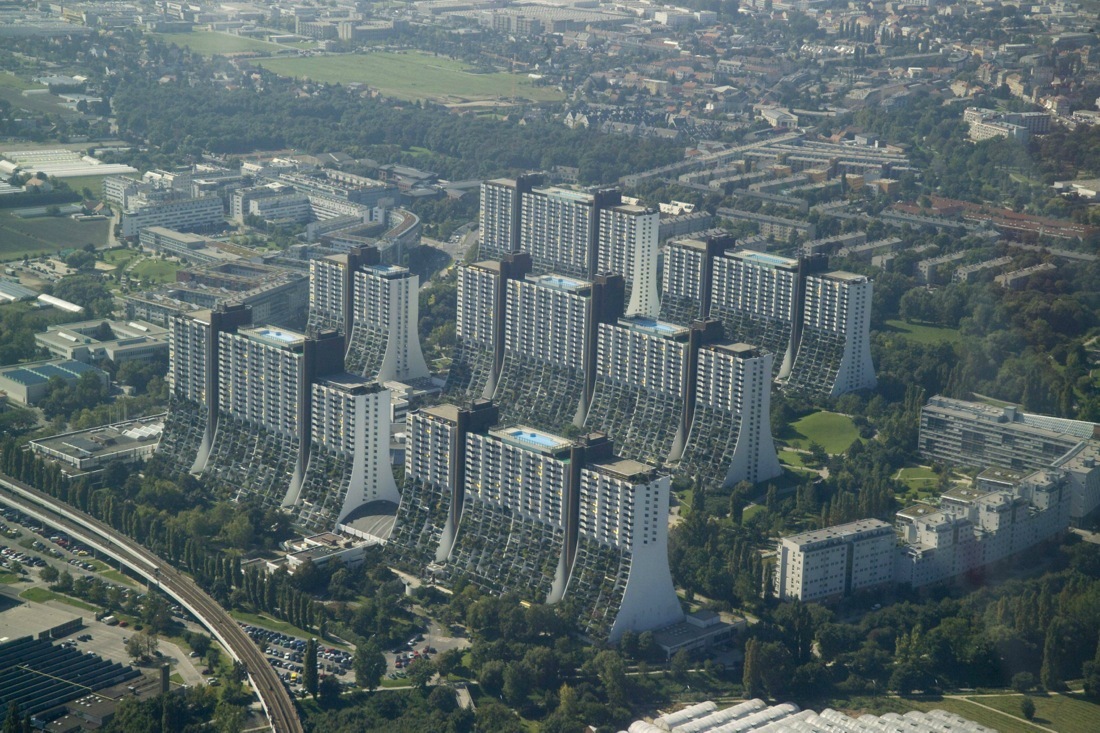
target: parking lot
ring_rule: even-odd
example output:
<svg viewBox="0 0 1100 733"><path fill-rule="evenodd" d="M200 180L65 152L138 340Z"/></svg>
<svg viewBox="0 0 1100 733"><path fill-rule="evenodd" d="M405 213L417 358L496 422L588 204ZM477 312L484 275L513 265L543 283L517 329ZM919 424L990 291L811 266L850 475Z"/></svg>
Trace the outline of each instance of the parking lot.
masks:
<svg viewBox="0 0 1100 733"><path fill-rule="evenodd" d="M306 640L244 623L239 623L247 634L263 648L269 663L279 671L279 675L292 691L297 694L303 694L302 677ZM352 670L352 653L319 643L317 661L319 677L333 674L346 688L354 685L354 674Z"/></svg>

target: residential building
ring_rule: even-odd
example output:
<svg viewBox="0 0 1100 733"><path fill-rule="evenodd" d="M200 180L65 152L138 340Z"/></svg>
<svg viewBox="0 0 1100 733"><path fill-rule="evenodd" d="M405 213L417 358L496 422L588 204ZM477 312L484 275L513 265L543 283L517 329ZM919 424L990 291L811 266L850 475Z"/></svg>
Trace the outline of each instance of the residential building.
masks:
<svg viewBox="0 0 1100 733"><path fill-rule="evenodd" d="M429 373L421 348L417 329L419 308L419 277L411 273L407 268L395 265L363 264L354 274L353 313L346 358L348 371L369 378L375 378L381 381L409 381L427 378Z"/></svg>
<svg viewBox="0 0 1100 733"><path fill-rule="evenodd" d="M894 565L897 541L894 529L890 524L876 519L866 519L782 538L778 542L774 580L776 597L781 600L792 600L820 602L837 600L854 592L887 586L894 582Z"/></svg>
<svg viewBox="0 0 1100 733"><path fill-rule="evenodd" d="M787 388L834 396L857 390L871 389L877 384L870 349L870 327L873 284L866 276L840 271L821 274L812 274L806 277L802 297L803 301L797 351L794 364L786 383Z"/></svg>
<svg viewBox="0 0 1100 733"><path fill-rule="evenodd" d="M354 296L355 275L363 266L378 265L381 260L379 251L373 247L355 247L344 253L309 259L309 313L306 332L311 333L327 330L337 330L349 339L351 330L348 326L354 319Z"/></svg>
<svg viewBox="0 0 1100 733"><path fill-rule="evenodd" d="M599 222L597 258L594 272L603 273L613 272L623 275L626 291L626 314L655 318L660 310L657 275L658 238L660 225L660 215L658 210L635 205L622 204L618 206L599 209Z"/></svg>
<svg viewBox="0 0 1100 733"><path fill-rule="evenodd" d="M691 349L689 328L644 317L622 317L615 323L599 323L593 395L584 424L588 430L606 433L614 441L621 456L659 466L679 458L686 436L685 405Z"/></svg>
<svg viewBox="0 0 1100 733"><path fill-rule="evenodd" d="M556 275L528 275L523 279L508 280L503 360L494 398L502 411L502 419L509 422L523 422L546 430L560 430L567 424L581 425L586 414L594 383L598 324L614 322L623 312L623 279L616 275L601 276L591 281Z"/></svg>
<svg viewBox="0 0 1100 733"><path fill-rule="evenodd" d="M1027 413L1012 405L999 407L934 395L922 409L918 448L926 459L957 466L992 466L1019 471L1034 471L1054 467L1068 472L1071 498L1070 520L1078 524L1100 507L1100 426L1094 423Z"/></svg>
<svg viewBox="0 0 1100 733"><path fill-rule="evenodd" d="M660 320L686 325L690 325L693 321L707 317L710 303L710 295L714 269L714 260L735 245L735 238L724 234L715 234L702 239L696 238L672 239L665 248L662 281Z"/></svg>
<svg viewBox="0 0 1100 733"><path fill-rule="evenodd" d="M542 185L543 177L539 174L528 174L514 179L497 179L486 181L481 184L481 193L479 217L479 257L483 260L500 260L506 253L520 251L520 234L521 200L524 195L530 193L534 186Z"/></svg>
<svg viewBox="0 0 1100 733"><path fill-rule="evenodd" d="M686 421L690 428L678 468L679 473L692 478L703 488L731 487L742 481L756 483L777 477L782 473L771 433L770 404L772 365L774 355L745 344L711 343L697 349L694 360L694 378L687 395L689 412ZM699 333L700 340L706 333Z"/></svg>
<svg viewBox="0 0 1100 733"><path fill-rule="evenodd" d="M556 187L536 187L521 197L519 249L531 254L533 270L536 274L555 273L577 278L592 278L596 273L600 210L621 204L621 193L614 189L588 193Z"/></svg>
<svg viewBox="0 0 1100 733"><path fill-rule="evenodd" d="M488 397L494 393L504 358L507 295L509 281L523 279L530 270L530 256L521 252L508 252L499 260L488 260L469 265L459 265L457 269L457 289L456 344L445 389L447 393L471 398Z"/></svg>
<svg viewBox="0 0 1100 733"><path fill-rule="evenodd" d="M222 201L217 196L195 198L143 199L129 202L129 206L122 212L120 235L125 238L137 237L141 229L153 226L159 226L182 231L192 231L214 229L225 225L225 220Z"/></svg>

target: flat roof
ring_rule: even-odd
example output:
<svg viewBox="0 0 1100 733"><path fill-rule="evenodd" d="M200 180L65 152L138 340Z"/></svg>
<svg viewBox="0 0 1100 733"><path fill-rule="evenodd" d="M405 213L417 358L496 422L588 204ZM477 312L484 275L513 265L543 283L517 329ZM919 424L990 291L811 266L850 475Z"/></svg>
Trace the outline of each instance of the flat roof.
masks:
<svg viewBox="0 0 1100 733"><path fill-rule="evenodd" d="M992 492L966 487L954 487L942 493L942 498L963 502L969 502L988 495Z"/></svg>
<svg viewBox="0 0 1100 733"><path fill-rule="evenodd" d="M921 518L925 518L933 514L941 512L937 507L923 504L914 504L897 512L895 516L913 520Z"/></svg>
<svg viewBox="0 0 1100 733"><path fill-rule="evenodd" d="M746 343L738 342L736 343L717 343L709 345L709 348L719 351L723 351L734 355L740 358L752 358L758 356L762 351L757 347Z"/></svg>
<svg viewBox="0 0 1100 733"><path fill-rule="evenodd" d="M891 525L878 519L864 519L853 522L801 533L782 538L783 541L803 546L825 541L845 538L866 531L886 529L892 529Z"/></svg>
<svg viewBox="0 0 1100 733"><path fill-rule="evenodd" d="M591 287L591 281L554 274L546 274L544 275L527 275L527 281L540 286L547 287L570 292L576 292Z"/></svg>
<svg viewBox="0 0 1100 733"><path fill-rule="evenodd" d="M755 265L773 268L778 267L796 269L798 265L798 261L794 259L752 250L741 250L730 253L731 256Z"/></svg>
<svg viewBox="0 0 1100 733"><path fill-rule="evenodd" d="M651 478L657 469L651 465L629 459L622 458L616 456L609 459L590 461L587 467L614 475L619 478L628 479L646 479Z"/></svg>
<svg viewBox="0 0 1100 733"><path fill-rule="evenodd" d="M594 202L594 196L588 193L555 186L548 187L537 187L532 189L533 193L559 198L567 199L574 202L587 204Z"/></svg>
<svg viewBox="0 0 1100 733"><path fill-rule="evenodd" d="M644 316L629 316L618 319L619 324L626 327L666 338L674 338L688 335L690 331L688 327L659 320Z"/></svg>
<svg viewBox="0 0 1100 733"><path fill-rule="evenodd" d="M363 270L384 278L391 279L408 276L410 272L408 268L402 266L389 264L375 264L373 265L367 265L363 266Z"/></svg>
<svg viewBox="0 0 1100 733"><path fill-rule="evenodd" d="M419 411L426 414L453 422L457 422L459 414L459 407L455 405L445 403L431 406L422 407Z"/></svg>
<svg viewBox="0 0 1100 733"><path fill-rule="evenodd" d="M304 343L305 339L304 334L289 330L270 326L261 326L247 329L239 329L238 333L242 335L282 347L290 347Z"/></svg>
<svg viewBox="0 0 1100 733"><path fill-rule="evenodd" d="M527 426L520 425L505 428L490 430L490 434L509 444L528 450L532 450L546 454L554 454L571 447L571 441L561 437Z"/></svg>
<svg viewBox="0 0 1100 733"><path fill-rule="evenodd" d="M345 372L326 376L318 380L319 383L356 394L371 393L380 391L385 388L375 380L366 378L358 375Z"/></svg>
<svg viewBox="0 0 1100 733"><path fill-rule="evenodd" d="M846 271L832 271L834 272L825 273L822 277L849 282L865 282L869 280L866 276Z"/></svg>

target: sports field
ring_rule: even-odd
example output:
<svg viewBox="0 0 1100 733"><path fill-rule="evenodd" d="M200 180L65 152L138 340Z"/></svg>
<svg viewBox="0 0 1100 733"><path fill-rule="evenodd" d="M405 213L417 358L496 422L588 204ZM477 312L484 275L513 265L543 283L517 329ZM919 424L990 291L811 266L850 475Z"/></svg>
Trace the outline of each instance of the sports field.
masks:
<svg viewBox="0 0 1100 733"><path fill-rule="evenodd" d="M56 217L20 219L6 211L0 213L0 261L10 261L29 256L36 256L45 253L54 253L61 249L78 248L90 243L98 247L106 242L111 221L105 220L80 222L66 217Z"/></svg>
<svg viewBox="0 0 1100 733"><path fill-rule="evenodd" d="M412 52L386 52L273 59L264 59L257 64L280 75L333 83L362 83L379 90L383 95L405 100L426 99L446 103L508 99L514 94L517 98L539 101L561 100L564 95L555 87L536 87L530 77L499 72L486 74L474 73L464 63L441 56Z"/></svg>
<svg viewBox="0 0 1100 733"><path fill-rule="evenodd" d="M783 437L788 445L803 449L809 449L811 443L815 442L823 447L828 454L835 454L843 452L859 437L857 429L850 418L841 414L824 411L820 411L808 415L793 423Z"/></svg>
<svg viewBox="0 0 1100 733"><path fill-rule="evenodd" d="M286 45L248 38L221 32L205 31L196 31L189 33L167 34L149 34L153 37L165 42L188 48L196 53L207 56L248 52L277 53L281 51L297 50L297 46L291 49Z"/></svg>

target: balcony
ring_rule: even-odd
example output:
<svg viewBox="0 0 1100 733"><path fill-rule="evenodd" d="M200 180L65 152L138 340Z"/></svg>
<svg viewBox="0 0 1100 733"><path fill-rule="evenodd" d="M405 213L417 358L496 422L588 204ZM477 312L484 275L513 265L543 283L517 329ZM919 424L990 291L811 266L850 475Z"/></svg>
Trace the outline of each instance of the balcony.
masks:
<svg viewBox="0 0 1100 733"><path fill-rule="evenodd" d="M450 495L438 486L406 477L402 490L393 532L386 546L386 550L394 566L418 576L423 576L428 565L435 562L436 554L449 513Z"/></svg>
<svg viewBox="0 0 1100 733"><path fill-rule="evenodd" d="M631 553L600 543L583 535L578 538L577 552L564 600L575 611L578 626L585 635L594 640L606 640L618 615L629 577L631 565Z"/></svg>
<svg viewBox="0 0 1100 733"><path fill-rule="evenodd" d="M388 344L388 336L385 330L360 321L354 321L352 328L351 337L345 360L345 368L347 372L359 375L369 379L376 376L383 362Z"/></svg>
<svg viewBox="0 0 1100 733"><path fill-rule="evenodd" d="M266 507L279 507L288 491L298 458L299 448L297 441L243 421L224 413L220 417L209 461L202 477L215 494L238 501L249 498L256 498Z"/></svg>
<svg viewBox="0 0 1100 733"><path fill-rule="evenodd" d="M173 395L170 400L168 413L161 438L155 453L163 462L174 470L185 473L190 470L197 456L205 432L209 409L204 405Z"/></svg>
<svg viewBox="0 0 1100 733"><path fill-rule="evenodd" d="M352 479L353 456L315 445L311 452L300 496L300 505L296 507L296 523L306 534L312 534L332 531L335 527Z"/></svg>
<svg viewBox="0 0 1100 733"><path fill-rule="evenodd" d="M771 352L776 355L773 361L773 377L777 376L791 339L792 324L789 320L749 313L740 309L721 307L716 304L711 309L710 316L721 320L727 341L752 344Z"/></svg>
<svg viewBox="0 0 1100 733"><path fill-rule="evenodd" d="M679 473L695 480L696 484L709 490L721 487L724 483L736 449L741 420L736 414L701 404L697 404L691 430L679 466Z"/></svg>
<svg viewBox="0 0 1100 733"><path fill-rule="evenodd" d="M459 339L456 345L443 394L461 399L473 399L480 398L491 376L493 365L493 354L491 350L483 348L463 339Z"/></svg>
<svg viewBox="0 0 1100 733"><path fill-rule="evenodd" d="M506 356L493 401L499 405L502 423L521 423L540 429L557 433L573 422L584 395L584 376L580 370L557 366L516 352L509 352Z"/></svg>
<svg viewBox="0 0 1100 733"><path fill-rule="evenodd" d="M796 359L786 386L791 391L830 396L837 381L844 352L845 336L832 331L808 327L803 331Z"/></svg>
<svg viewBox="0 0 1100 733"><path fill-rule="evenodd" d="M655 392L601 376L596 382L592 403L585 421L585 429L602 431L611 437L620 456L652 465L661 465L667 461L681 423L683 410L682 400L665 393Z"/></svg>

